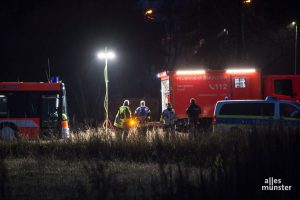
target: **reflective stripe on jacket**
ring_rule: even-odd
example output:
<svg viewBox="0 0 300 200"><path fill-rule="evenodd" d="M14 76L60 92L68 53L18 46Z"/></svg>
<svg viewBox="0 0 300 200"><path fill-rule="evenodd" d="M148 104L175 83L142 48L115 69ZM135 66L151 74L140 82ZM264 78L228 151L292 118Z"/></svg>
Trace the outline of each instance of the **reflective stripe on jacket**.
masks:
<svg viewBox="0 0 300 200"><path fill-rule="evenodd" d="M119 109L117 114L115 118L114 125L115 126L119 128L125 128L126 124L129 120L131 117L131 111L129 107L127 106L121 106Z"/></svg>
<svg viewBox="0 0 300 200"><path fill-rule="evenodd" d="M149 108L150 107L145 106L142 106L138 107L135 111L135 115L138 119L143 120L144 120L148 117L150 117L151 112Z"/></svg>

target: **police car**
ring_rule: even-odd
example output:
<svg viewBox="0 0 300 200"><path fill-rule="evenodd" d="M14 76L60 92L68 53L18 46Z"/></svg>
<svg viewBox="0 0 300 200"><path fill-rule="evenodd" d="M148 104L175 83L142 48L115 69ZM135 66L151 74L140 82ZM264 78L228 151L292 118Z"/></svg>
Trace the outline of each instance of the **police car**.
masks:
<svg viewBox="0 0 300 200"><path fill-rule="evenodd" d="M296 102L281 100L277 100L272 97L268 97L264 100L230 100L218 101L215 106L213 122L213 132L227 132L239 130L239 131L244 130L251 129L251 131L253 127L259 128L260 127L268 127L275 128L280 126L284 128L299 130L300 124L300 105Z"/></svg>

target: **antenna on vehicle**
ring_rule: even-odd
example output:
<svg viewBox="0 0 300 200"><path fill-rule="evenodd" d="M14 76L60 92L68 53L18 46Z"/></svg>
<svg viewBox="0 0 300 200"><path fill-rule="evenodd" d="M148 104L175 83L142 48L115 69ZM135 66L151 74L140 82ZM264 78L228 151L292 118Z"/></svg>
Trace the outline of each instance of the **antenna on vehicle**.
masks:
<svg viewBox="0 0 300 200"><path fill-rule="evenodd" d="M49 71L45 70L46 76L48 83L50 82L50 75L51 77L50 70L50 60L48 56L48 70Z"/></svg>

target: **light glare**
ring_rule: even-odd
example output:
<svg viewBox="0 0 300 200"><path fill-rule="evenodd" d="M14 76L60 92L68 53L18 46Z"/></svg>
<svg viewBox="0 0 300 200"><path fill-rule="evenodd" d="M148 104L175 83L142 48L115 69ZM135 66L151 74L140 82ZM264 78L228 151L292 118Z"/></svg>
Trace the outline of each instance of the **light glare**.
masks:
<svg viewBox="0 0 300 200"><path fill-rule="evenodd" d="M159 73L158 72L157 77L160 78L167 76L167 72L166 71L164 72Z"/></svg>
<svg viewBox="0 0 300 200"><path fill-rule="evenodd" d="M101 59L105 58L105 53L101 52L100 53L99 52L97 56L99 56L97 57Z"/></svg>
<svg viewBox="0 0 300 200"><path fill-rule="evenodd" d="M175 72L177 73L175 74L180 75L192 75L201 74L205 74L205 70L180 70Z"/></svg>
<svg viewBox="0 0 300 200"><path fill-rule="evenodd" d="M113 52L101 52L97 54L97 57L100 59L111 59L115 58L115 53Z"/></svg>
<svg viewBox="0 0 300 200"><path fill-rule="evenodd" d="M145 13L145 15L149 15L153 13L153 10L152 9L148 9Z"/></svg>
<svg viewBox="0 0 300 200"><path fill-rule="evenodd" d="M108 52L107 55L107 57L112 59L116 57L115 56L114 52Z"/></svg>
<svg viewBox="0 0 300 200"><path fill-rule="evenodd" d="M248 68L250 69L228 69L227 68L226 73L232 74L241 73L252 73L256 72L256 69L252 68Z"/></svg>

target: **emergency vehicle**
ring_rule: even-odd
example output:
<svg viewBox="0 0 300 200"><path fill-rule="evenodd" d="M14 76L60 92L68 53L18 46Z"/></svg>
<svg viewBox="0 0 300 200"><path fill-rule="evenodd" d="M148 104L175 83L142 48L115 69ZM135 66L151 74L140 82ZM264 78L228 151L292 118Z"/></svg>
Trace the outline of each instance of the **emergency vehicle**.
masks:
<svg viewBox="0 0 300 200"><path fill-rule="evenodd" d="M292 75L270 75L262 78L260 70L254 68L218 70L187 70L167 71L159 73L158 76L161 81L161 93L162 111L166 108L167 103L171 103L176 112L177 119L178 119L177 126L186 125L187 119L186 110L189 104L190 98L195 98L196 102L200 107L202 111L201 118L210 122L213 117L214 110L216 102L222 100L257 99L262 99L268 96L274 96L278 99L291 100L295 101L300 99L300 76Z"/></svg>
<svg viewBox="0 0 300 200"><path fill-rule="evenodd" d="M7 139L22 138L35 139L40 137L57 135L64 138L69 137L69 130L67 114L66 90L63 82L62 84L57 78L48 83L39 82L0 82L0 135L1 139Z"/></svg>
<svg viewBox="0 0 300 200"><path fill-rule="evenodd" d="M213 132L219 132L221 133L237 131L240 132L243 130L252 130L253 128L257 128L261 129L265 128L273 128L279 130L283 129L284 130L299 130L300 122L300 104L292 101L281 100L277 100L273 97L268 97L264 100L225 100L217 102L215 108L213 122Z"/></svg>

